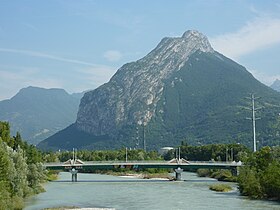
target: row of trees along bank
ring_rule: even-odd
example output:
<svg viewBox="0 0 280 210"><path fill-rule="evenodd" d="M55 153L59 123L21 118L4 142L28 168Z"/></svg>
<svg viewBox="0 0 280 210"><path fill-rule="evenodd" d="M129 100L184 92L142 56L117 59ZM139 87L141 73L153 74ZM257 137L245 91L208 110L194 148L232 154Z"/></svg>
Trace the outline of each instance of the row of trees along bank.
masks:
<svg viewBox="0 0 280 210"><path fill-rule="evenodd" d="M242 159L242 157L249 153L251 153L249 149L243 145L241 144L212 144L199 146L195 146L187 145L186 143L182 142L180 148L180 157L190 161L207 161L211 160L218 161L234 161L232 160L238 161ZM175 157L176 150L170 150L164 157L165 160L170 160Z"/></svg>
<svg viewBox="0 0 280 210"><path fill-rule="evenodd" d="M241 195L244 195L254 199L268 199L280 201L280 146L269 147L267 146L254 153L244 146L239 144L217 144L198 146L190 146L183 143L180 148L181 152L181 158L192 161L196 160L201 161L242 161L245 166L239 168L239 177L233 177L229 170L212 170L204 169L198 170L198 174L202 176L209 176L224 181L237 181ZM174 157L176 151L171 149L164 157L165 160L169 160Z"/></svg>
<svg viewBox="0 0 280 210"><path fill-rule="evenodd" d="M46 176L41 164L42 160L42 155L33 145L29 145L21 139L19 132L15 136L11 137L10 132L10 128L9 123L5 122L0 122L0 210L5 210L22 209L24 206L24 198L28 197L28 196L42 192L43 190L41 183L46 180Z"/></svg>

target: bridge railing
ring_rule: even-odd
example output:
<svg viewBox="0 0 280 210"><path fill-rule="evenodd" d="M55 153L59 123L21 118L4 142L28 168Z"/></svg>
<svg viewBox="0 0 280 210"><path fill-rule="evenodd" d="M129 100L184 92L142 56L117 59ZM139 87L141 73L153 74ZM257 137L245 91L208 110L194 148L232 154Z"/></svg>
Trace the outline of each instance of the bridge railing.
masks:
<svg viewBox="0 0 280 210"><path fill-rule="evenodd" d="M141 164L179 164L177 163L169 163L169 161L154 161L150 160L146 161L140 161L135 160L131 161L92 161L83 161L84 165L95 164L97 165L102 164ZM178 162L181 164L196 164L201 165L205 164L210 165L241 165L243 164L239 161L240 162L234 162L216 161L188 161L188 163L182 163ZM45 163L42 165L49 166L57 166L65 164L62 162L53 162L51 163Z"/></svg>

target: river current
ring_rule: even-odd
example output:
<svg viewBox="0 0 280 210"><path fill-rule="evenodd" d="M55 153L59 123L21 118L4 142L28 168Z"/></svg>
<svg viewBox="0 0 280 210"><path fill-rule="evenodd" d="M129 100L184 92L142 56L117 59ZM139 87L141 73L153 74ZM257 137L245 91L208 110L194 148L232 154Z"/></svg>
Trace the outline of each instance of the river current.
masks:
<svg viewBox="0 0 280 210"><path fill-rule="evenodd" d="M125 210L146 209L163 210L206 209L221 210L228 209L251 210L280 209L280 204L276 202L253 200L247 198L239 195L237 187L234 183L230 183L235 190L227 193L220 193L208 190L210 185L218 182L214 179L197 177L195 173L185 172L181 175L185 181L176 182L174 181L152 180L145 180L133 178L129 178L95 174L78 174L78 178L79 182L75 183L69 182L71 178L70 173L64 172L59 174L59 181L46 183L44 187L46 191L27 200L25 210L38 210L46 208L63 206L88 207L113 208L117 210Z"/></svg>

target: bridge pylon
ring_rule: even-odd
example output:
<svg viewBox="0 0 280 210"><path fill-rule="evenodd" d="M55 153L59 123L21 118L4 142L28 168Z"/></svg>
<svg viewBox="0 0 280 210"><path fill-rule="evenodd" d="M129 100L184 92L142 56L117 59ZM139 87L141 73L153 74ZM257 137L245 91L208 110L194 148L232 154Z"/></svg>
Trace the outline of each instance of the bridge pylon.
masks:
<svg viewBox="0 0 280 210"><path fill-rule="evenodd" d="M74 168L73 167L70 171L70 172L72 176L72 182L77 182L77 178L78 170L77 170Z"/></svg>
<svg viewBox="0 0 280 210"><path fill-rule="evenodd" d="M179 166L176 170L175 168L175 175L176 173L175 177L176 181L182 181L182 175L181 177L183 170L183 168L182 170Z"/></svg>

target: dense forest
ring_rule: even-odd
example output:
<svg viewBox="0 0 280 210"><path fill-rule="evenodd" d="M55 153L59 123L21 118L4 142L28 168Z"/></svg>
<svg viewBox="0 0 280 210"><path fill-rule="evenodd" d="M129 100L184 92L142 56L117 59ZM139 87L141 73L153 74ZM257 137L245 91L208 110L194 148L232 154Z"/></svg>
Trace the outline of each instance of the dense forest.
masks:
<svg viewBox="0 0 280 210"><path fill-rule="evenodd" d="M10 135L10 125L6 122L0 122L0 210L21 209L24 207L24 198L41 192L44 190L41 185L42 182L46 180L46 175L44 171L41 163L42 159L42 155L33 145L29 145L21 139L21 137L19 133L12 137Z"/></svg>

